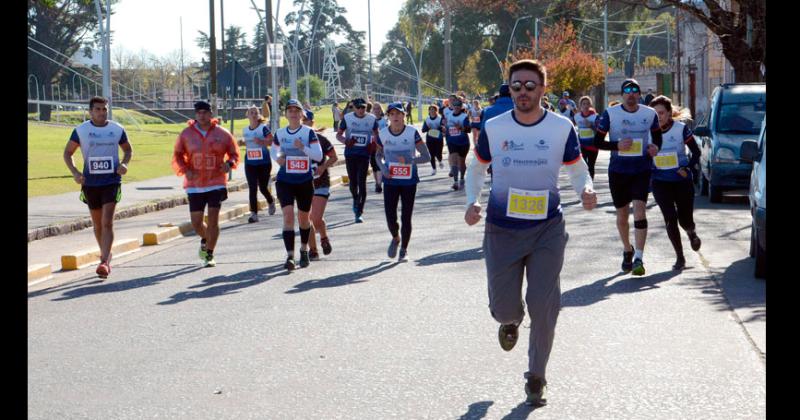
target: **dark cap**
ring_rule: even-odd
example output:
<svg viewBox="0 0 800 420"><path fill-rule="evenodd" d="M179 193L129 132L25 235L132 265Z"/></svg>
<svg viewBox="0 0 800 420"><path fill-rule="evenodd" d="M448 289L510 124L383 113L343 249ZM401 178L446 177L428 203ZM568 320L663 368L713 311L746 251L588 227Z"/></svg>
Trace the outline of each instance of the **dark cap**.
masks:
<svg viewBox="0 0 800 420"><path fill-rule="evenodd" d="M621 90L624 90L626 87L631 86L635 86L641 90L639 83L634 79L630 78L632 79L627 79L623 82L621 86Z"/></svg>
<svg viewBox="0 0 800 420"><path fill-rule="evenodd" d="M211 111L211 107L209 103L204 101L199 101L194 104L194 107L195 111L205 110L210 112Z"/></svg>
<svg viewBox="0 0 800 420"><path fill-rule="evenodd" d="M303 107L298 100L294 99L289 99L286 105L286 109L288 109L290 107L295 107L301 110L303 110Z"/></svg>
<svg viewBox="0 0 800 420"><path fill-rule="evenodd" d="M355 108L367 107L366 106L366 101L362 98L357 98L353 100L353 104Z"/></svg>
<svg viewBox="0 0 800 420"><path fill-rule="evenodd" d="M387 108L387 115L391 110L395 110L404 113L402 114L406 114L406 112L401 102L393 102L395 103L390 103Z"/></svg>
<svg viewBox="0 0 800 420"><path fill-rule="evenodd" d="M510 92L509 85L506 83L504 83L500 86L499 91L499 96L510 96Z"/></svg>
<svg viewBox="0 0 800 420"><path fill-rule="evenodd" d="M452 101L452 105L455 107L459 107L463 106L463 101L462 103L461 99L456 99Z"/></svg>
<svg viewBox="0 0 800 420"><path fill-rule="evenodd" d="M305 114L304 116L306 120L310 121L314 121L314 113L309 110L305 110Z"/></svg>

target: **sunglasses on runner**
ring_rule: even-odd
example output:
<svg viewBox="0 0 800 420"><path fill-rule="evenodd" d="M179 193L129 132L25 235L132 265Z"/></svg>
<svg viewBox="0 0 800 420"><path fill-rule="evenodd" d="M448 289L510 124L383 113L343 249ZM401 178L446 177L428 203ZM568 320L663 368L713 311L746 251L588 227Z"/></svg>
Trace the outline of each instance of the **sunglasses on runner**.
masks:
<svg viewBox="0 0 800 420"><path fill-rule="evenodd" d="M638 87L632 86L627 86L629 87L625 87L623 90L624 93L636 93L640 92L640 89Z"/></svg>
<svg viewBox="0 0 800 420"><path fill-rule="evenodd" d="M522 88L524 86L526 90L530 91L534 91L539 84L537 82L528 80L524 82L524 83L520 81L516 81L512 82L510 86L509 86L511 90L515 92L519 92Z"/></svg>

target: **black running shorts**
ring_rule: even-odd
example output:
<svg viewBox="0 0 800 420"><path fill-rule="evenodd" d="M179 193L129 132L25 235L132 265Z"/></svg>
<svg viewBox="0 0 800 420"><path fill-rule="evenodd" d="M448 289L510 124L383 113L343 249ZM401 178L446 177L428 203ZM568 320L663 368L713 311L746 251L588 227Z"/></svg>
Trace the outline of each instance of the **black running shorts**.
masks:
<svg viewBox="0 0 800 420"><path fill-rule="evenodd" d="M279 181L275 183L277 194L281 207L289 206L293 206L296 198L297 202L297 207L299 211L308 212L310 211L315 189L311 180L300 184L292 184Z"/></svg>

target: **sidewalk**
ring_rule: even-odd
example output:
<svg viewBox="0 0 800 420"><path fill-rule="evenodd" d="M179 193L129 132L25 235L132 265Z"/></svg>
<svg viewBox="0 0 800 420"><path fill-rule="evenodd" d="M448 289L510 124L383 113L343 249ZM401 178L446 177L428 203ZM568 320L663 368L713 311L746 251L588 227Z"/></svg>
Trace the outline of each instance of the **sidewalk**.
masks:
<svg viewBox="0 0 800 420"><path fill-rule="evenodd" d="M78 199L78 192L30 198L28 216L29 237L28 248L28 265L49 264L53 273L61 273L61 256L87 249L97 248L89 215L85 204ZM155 231L160 223L171 223L176 226L189 220L187 197L182 188L182 178L175 176L167 176L146 181L123 184L123 197L117 208L117 216L114 223L115 244L127 239L135 239L141 244L144 233ZM233 180L228 182L229 196L223 205L223 211L248 202L248 191L243 164L234 172ZM340 178L346 174L343 144L338 143L332 130L327 130L324 134L333 144L339 157L337 164L329 170L333 188L339 188ZM260 214L263 223L279 225L282 221L279 212L270 217L265 209ZM368 195L374 194L374 181L371 174L368 179ZM142 247L139 252L151 252L160 246L152 247ZM37 233L47 236L37 240L30 240L31 235ZM349 194L345 187L340 194ZM259 191L258 200L265 200ZM273 184L270 191L276 196ZM273 183L277 171L273 170Z"/></svg>
<svg viewBox="0 0 800 420"><path fill-rule="evenodd" d="M28 198L28 242L69 233L92 227L86 204L78 199L79 191L54 195ZM123 189L122 198L116 209L115 225L119 227L119 220L178 206L188 204L188 199L182 187L183 178L171 175L145 181L126 183L123 176ZM247 189L243 161L233 174L233 179L228 182L229 193ZM337 165L344 165L344 145L337 141L333 129L328 129L323 133L333 144L339 157ZM273 181L277 171L273 163ZM415 128L420 129L420 124L414 124Z"/></svg>

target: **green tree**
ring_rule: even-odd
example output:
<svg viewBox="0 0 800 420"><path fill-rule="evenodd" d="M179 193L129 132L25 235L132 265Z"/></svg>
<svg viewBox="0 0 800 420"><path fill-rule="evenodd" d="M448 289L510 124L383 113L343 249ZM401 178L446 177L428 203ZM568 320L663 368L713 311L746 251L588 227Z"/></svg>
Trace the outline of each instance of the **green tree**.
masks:
<svg viewBox="0 0 800 420"><path fill-rule="evenodd" d="M64 57L71 57L82 47L87 49L99 43L99 34L95 33L98 22L94 0L29 0L27 17L28 21L28 36L36 41L28 41L28 46L41 53L29 52L28 57L28 68L30 73L35 75L41 85L55 83L65 71L61 65L70 66L69 59ZM50 121L51 106L42 105L40 119ZM59 52L65 56L54 53L41 45L41 43ZM119 0L112 0L111 5L113 14L113 7Z"/></svg>

